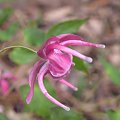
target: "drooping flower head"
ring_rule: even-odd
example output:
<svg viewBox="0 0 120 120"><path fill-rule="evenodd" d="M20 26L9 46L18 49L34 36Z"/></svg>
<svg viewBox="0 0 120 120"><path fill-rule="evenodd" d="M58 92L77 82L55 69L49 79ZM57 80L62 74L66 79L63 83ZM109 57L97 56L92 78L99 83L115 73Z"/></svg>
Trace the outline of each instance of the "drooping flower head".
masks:
<svg viewBox="0 0 120 120"><path fill-rule="evenodd" d="M26 101L28 104L30 103L34 93L34 86L36 79L37 76L38 80L39 87L44 95L45 96L51 101L57 105L63 108L68 111L71 109L58 101L50 95L49 94L46 89L43 82L44 78L45 75L47 74L51 75L53 79L57 80L61 83L64 84L72 89L76 91L77 89L77 88L65 80L65 76L69 74L72 66L74 66L73 60L73 56L75 56L90 63L92 62L92 58L85 56L74 50L68 47L69 46L89 46L99 48L105 48L105 45L101 44L95 44L87 42L85 42L83 38L79 37L78 35L70 34L62 34L58 36L54 36L48 39L47 41L38 52L37 51L38 56L42 58L42 60L38 61L34 66L29 75L29 82L30 90L27 97Z"/></svg>
<svg viewBox="0 0 120 120"><path fill-rule="evenodd" d="M17 79L15 77L12 73L4 71L1 69L0 70L0 92L3 96L7 94L9 90L10 82L10 81L15 80Z"/></svg>

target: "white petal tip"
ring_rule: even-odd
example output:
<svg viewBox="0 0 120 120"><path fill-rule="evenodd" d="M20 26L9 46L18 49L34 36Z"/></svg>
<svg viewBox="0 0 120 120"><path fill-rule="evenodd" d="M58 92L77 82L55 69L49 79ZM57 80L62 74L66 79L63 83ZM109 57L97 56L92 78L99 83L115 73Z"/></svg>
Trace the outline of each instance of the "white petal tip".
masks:
<svg viewBox="0 0 120 120"><path fill-rule="evenodd" d="M105 48L105 45L101 44L97 44L99 45L96 47L101 48Z"/></svg>
<svg viewBox="0 0 120 120"><path fill-rule="evenodd" d="M101 48L105 48L105 45L102 44L98 46Z"/></svg>
<svg viewBox="0 0 120 120"><path fill-rule="evenodd" d="M87 57L86 60L87 62L92 63L93 59L89 57Z"/></svg>
<svg viewBox="0 0 120 120"><path fill-rule="evenodd" d="M29 104L30 104L30 100L26 99L26 103Z"/></svg>
<svg viewBox="0 0 120 120"><path fill-rule="evenodd" d="M75 63L73 62L72 61L72 65L75 66Z"/></svg>
<svg viewBox="0 0 120 120"><path fill-rule="evenodd" d="M70 108L66 106L63 108L67 111L70 111Z"/></svg>
<svg viewBox="0 0 120 120"><path fill-rule="evenodd" d="M78 91L78 88L74 88L75 91Z"/></svg>
<svg viewBox="0 0 120 120"><path fill-rule="evenodd" d="M104 44L102 48L105 48L106 46Z"/></svg>

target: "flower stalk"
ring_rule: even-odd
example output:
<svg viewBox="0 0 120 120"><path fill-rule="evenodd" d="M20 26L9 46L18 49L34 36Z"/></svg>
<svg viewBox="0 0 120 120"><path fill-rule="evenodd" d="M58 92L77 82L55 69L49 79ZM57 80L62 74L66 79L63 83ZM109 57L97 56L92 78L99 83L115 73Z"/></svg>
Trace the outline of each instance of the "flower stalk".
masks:
<svg viewBox="0 0 120 120"><path fill-rule="evenodd" d="M0 53L1 53L10 49L17 48L22 48L30 51L36 54L37 54L37 51L34 50L30 48L23 46L10 46L6 47L2 49L0 49Z"/></svg>

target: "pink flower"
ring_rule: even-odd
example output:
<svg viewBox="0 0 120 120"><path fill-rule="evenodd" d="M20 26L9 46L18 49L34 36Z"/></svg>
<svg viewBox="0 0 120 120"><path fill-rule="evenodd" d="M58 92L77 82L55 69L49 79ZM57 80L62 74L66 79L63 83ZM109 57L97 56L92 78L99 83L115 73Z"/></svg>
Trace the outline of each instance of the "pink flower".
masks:
<svg viewBox="0 0 120 120"><path fill-rule="evenodd" d="M9 72L3 72L1 69L0 72L0 90L2 95L6 95L8 93L9 89L9 80L16 80L15 76L11 73Z"/></svg>
<svg viewBox="0 0 120 120"><path fill-rule="evenodd" d="M71 109L58 101L50 95L49 94L46 89L43 82L44 78L45 75L47 74L51 75L53 79L57 80L61 83L64 84L72 89L76 91L78 89L70 83L65 80L64 81L65 76L69 74L72 66L74 66L74 63L72 62L73 58L73 56L75 56L90 63L92 62L92 58L85 56L72 49L67 47L68 46L89 46L99 48L105 48L105 45L101 44L95 44L83 41L84 39L76 35L72 34L62 34L58 36L54 36L48 39L46 43L43 46L38 52L38 56L42 58L42 60L38 61L34 66L29 75L29 82L30 90L27 97L26 101L28 104L30 103L34 93L34 86L36 79L37 76L38 80L39 87L44 95L45 96L52 102L57 105L63 108L68 111Z"/></svg>

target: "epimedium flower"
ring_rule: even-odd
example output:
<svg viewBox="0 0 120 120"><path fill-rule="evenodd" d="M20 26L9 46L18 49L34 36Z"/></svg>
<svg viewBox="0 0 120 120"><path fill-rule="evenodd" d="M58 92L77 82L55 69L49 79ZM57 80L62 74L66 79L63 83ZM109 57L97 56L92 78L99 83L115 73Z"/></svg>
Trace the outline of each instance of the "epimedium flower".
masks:
<svg viewBox="0 0 120 120"><path fill-rule="evenodd" d="M12 73L7 71L2 71L4 70L0 69L0 89L1 93L3 96L7 94L9 90L10 85L10 81L15 80L16 80L16 78Z"/></svg>
<svg viewBox="0 0 120 120"><path fill-rule="evenodd" d="M99 48L105 48L105 45L101 44L94 44L89 42L85 42L83 38L79 37L78 35L70 34L61 34L61 35L50 37L37 53L39 57L40 57L43 59L37 62L36 63L32 69L29 75L29 82L30 90L29 92L26 101L28 105L31 101L34 94L34 86L36 79L37 76L38 80L38 84L40 89L44 95L46 97L52 102L57 105L63 108L68 111L70 110L70 108L61 103L51 96L47 91L44 85L44 82L43 82L45 74L49 74L54 80L58 80L60 83L64 84L72 89L76 91L78 89L66 80L64 79L66 75L68 75L70 72L72 66L74 66L73 60L73 56L75 56L81 59L90 63L92 62L92 58L86 56L68 47L69 46L87 46Z"/></svg>

